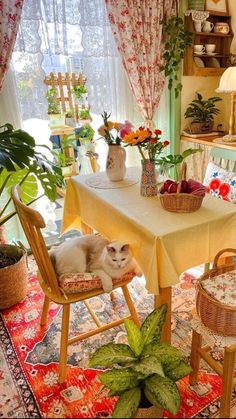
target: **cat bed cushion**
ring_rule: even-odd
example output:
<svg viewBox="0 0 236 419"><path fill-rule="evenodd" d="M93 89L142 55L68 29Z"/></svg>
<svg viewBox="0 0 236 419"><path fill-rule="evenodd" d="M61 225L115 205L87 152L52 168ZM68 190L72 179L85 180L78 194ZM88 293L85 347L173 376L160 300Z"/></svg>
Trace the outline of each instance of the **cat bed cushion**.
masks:
<svg viewBox="0 0 236 419"><path fill-rule="evenodd" d="M66 293L70 294L75 293L85 292L102 288L102 283L100 278L96 275L92 273L66 273L68 274L63 274L58 277L59 284L61 289ZM124 282L128 280L132 280L135 274L133 272L129 272L122 277L123 278L113 279L113 286L120 282Z"/></svg>
<svg viewBox="0 0 236 419"><path fill-rule="evenodd" d="M214 277L215 278L210 278L202 281L201 283L206 292L214 299L222 304L233 307L235 308L236 304L236 270L232 270L234 271L227 272Z"/></svg>
<svg viewBox="0 0 236 419"><path fill-rule="evenodd" d="M206 192L207 192L214 196L222 199L228 201L230 201L236 204L236 173L228 171L216 165L212 162L209 162L206 171L205 177L203 183L206 188Z"/></svg>

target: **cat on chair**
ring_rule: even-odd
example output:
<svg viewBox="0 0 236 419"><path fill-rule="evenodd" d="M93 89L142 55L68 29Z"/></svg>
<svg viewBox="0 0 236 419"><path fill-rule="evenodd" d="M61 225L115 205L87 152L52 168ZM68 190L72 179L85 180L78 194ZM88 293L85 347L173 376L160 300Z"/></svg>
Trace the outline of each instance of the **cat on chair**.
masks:
<svg viewBox="0 0 236 419"><path fill-rule="evenodd" d="M55 269L58 276L62 274L69 273L82 272L80 273L90 272L100 277L104 291L108 293L112 291L113 286L112 279L116 278L120 278L128 272L134 272L138 276L142 276L142 273L136 261L133 257L129 244L123 243L116 241L111 242L100 235L94 234L90 234L71 239L50 250L49 254Z"/></svg>

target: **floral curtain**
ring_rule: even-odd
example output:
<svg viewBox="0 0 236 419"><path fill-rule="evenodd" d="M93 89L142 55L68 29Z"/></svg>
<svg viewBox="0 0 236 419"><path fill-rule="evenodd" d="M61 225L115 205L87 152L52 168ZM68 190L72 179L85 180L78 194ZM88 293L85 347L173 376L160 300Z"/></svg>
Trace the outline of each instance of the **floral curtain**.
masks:
<svg viewBox="0 0 236 419"><path fill-rule="evenodd" d="M19 25L23 4L23 0L4 0L0 2L0 91L3 84L4 77L8 68L8 67L13 50L16 37Z"/></svg>
<svg viewBox="0 0 236 419"><path fill-rule="evenodd" d="M123 65L126 71L131 88L141 113L148 126L152 125L153 116L156 108L159 104L161 95L165 84L165 79L160 70L162 63L162 53L163 49L162 36L162 20L164 16L169 16L172 12L175 1L173 0L105 0L109 19L118 48L119 53L121 54Z"/></svg>

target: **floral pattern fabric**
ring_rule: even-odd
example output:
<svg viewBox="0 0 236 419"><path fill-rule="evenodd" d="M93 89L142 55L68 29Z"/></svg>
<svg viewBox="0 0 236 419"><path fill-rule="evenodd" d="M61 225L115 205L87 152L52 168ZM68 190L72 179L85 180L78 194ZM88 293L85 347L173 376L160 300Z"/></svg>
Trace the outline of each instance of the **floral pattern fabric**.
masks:
<svg viewBox="0 0 236 419"><path fill-rule="evenodd" d="M228 201L230 201L236 204L236 173L228 171L218 166L211 162L208 164L203 184L207 187L205 191L214 196L222 199Z"/></svg>
<svg viewBox="0 0 236 419"><path fill-rule="evenodd" d="M163 44L162 35L162 26L161 22L164 16L168 16L172 13L173 0L157 0L154 5L153 0L105 0L109 19L118 49L134 96L140 111L146 122L146 125L150 127L152 123L153 114L159 103L165 82L165 76L160 72L160 68L163 63L162 60Z"/></svg>
<svg viewBox="0 0 236 419"><path fill-rule="evenodd" d="M65 292L69 294L74 293L84 292L102 288L102 283L100 278L96 275L92 273L72 273L68 274L64 274L60 275L58 279L61 289ZM132 273L128 273L121 278L112 279L114 287L118 282L130 280L134 277L134 273L130 272Z"/></svg>
<svg viewBox="0 0 236 419"><path fill-rule="evenodd" d="M3 84L4 77L6 73L11 57L13 50L19 25L23 4L23 0L4 0L0 2L0 14L1 26L0 49L0 91Z"/></svg>
<svg viewBox="0 0 236 419"><path fill-rule="evenodd" d="M202 281L202 285L206 292L213 298L217 301L225 305L231 306L235 308L236 304L236 270L235 270L217 276L213 278L207 279Z"/></svg>

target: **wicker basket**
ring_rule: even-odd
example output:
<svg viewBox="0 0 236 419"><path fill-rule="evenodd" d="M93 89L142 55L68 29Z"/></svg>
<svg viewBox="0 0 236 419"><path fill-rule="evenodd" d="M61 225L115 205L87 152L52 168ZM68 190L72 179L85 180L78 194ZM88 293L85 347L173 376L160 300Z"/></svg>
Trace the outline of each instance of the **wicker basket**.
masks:
<svg viewBox="0 0 236 419"><path fill-rule="evenodd" d="M5 309L10 307L22 300L26 296L27 284L27 270L26 253L21 249L17 246L11 245L1 245L0 249L4 247L4 250L14 251L14 248L17 248L17 252L22 254L19 261L14 264L0 269L0 310Z"/></svg>
<svg viewBox="0 0 236 419"><path fill-rule="evenodd" d="M189 213L193 212L197 210L201 207L202 203L204 197L188 193L180 193L181 181L178 185L177 193L171 193L173 194L166 193L160 196L160 200L162 205L164 209L171 212L184 213ZM186 163L183 162L181 179L184 180L186 179L186 172L187 168Z"/></svg>
<svg viewBox="0 0 236 419"><path fill-rule="evenodd" d="M220 257L223 253L228 252L236 254L236 249L224 249L215 256L213 267L212 269L205 273L200 277L197 289L197 293L196 306L197 312L203 323L206 326L210 329L219 334L227 336L236 336L236 307L228 306L221 303L212 298L204 289L202 285L202 281L209 278L213 278L219 275L236 269L236 263L231 263L230 265L226 265L218 266L218 261Z"/></svg>

